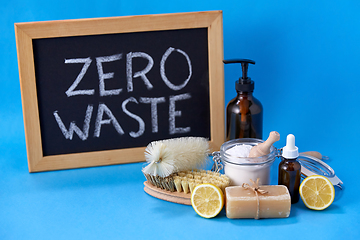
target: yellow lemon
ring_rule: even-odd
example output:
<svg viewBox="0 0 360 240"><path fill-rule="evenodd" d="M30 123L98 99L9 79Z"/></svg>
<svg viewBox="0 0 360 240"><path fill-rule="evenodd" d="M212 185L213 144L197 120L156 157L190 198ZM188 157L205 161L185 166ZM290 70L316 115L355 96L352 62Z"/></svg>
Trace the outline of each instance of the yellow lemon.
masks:
<svg viewBox="0 0 360 240"><path fill-rule="evenodd" d="M222 209L224 204L224 196L222 190L218 187L212 184L208 183L204 183L196 186L193 190L191 196L191 202L192 206L198 215L205 218L211 218L217 216Z"/></svg>
<svg viewBox="0 0 360 240"><path fill-rule="evenodd" d="M319 175L313 175L305 178L301 184L299 189L300 195L305 205L309 208L315 210L322 210L326 208L331 205L333 201L335 196L335 192L333 184L331 183L329 179L323 176Z"/></svg>

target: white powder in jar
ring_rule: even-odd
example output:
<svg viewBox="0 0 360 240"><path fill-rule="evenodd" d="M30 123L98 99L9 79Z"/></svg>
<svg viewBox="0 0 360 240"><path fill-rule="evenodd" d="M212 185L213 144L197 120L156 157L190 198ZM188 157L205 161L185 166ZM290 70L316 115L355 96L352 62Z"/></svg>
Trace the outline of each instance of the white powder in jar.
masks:
<svg viewBox="0 0 360 240"><path fill-rule="evenodd" d="M226 150L225 152L233 157L242 157L244 158L249 156L250 151L253 146L252 145L242 144L238 144L240 145L235 145L235 146L231 148Z"/></svg>
<svg viewBox="0 0 360 240"><path fill-rule="evenodd" d="M255 182L258 177L260 180L260 185L265 185L270 183L270 167L272 163L268 164L260 163L266 161L267 157L256 158L257 161L253 158L248 157L251 149L254 145L242 144L237 144L230 148L225 151L226 155L224 160L224 173L229 177L231 181L231 185L236 185L240 186L244 183L251 184L250 179L254 180ZM249 163L253 163L250 166Z"/></svg>

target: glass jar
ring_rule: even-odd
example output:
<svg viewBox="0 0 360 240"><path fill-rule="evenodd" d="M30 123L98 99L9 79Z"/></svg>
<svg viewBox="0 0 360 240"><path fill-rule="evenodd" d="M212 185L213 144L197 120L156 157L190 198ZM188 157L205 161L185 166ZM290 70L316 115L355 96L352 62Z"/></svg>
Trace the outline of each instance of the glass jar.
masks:
<svg viewBox="0 0 360 240"><path fill-rule="evenodd" d="M250 179L256 181L259 177L259 185L266 185L270 184L270 174L271 166L275 160L276 154L277 156L277 151L275 147L271 145L270 153L266 155L259 157L240 157L230 154L226 151L238 145L249 145L254 146L265 141L260 139L250 138L239 138L241 139L236 139L225 142L221 147L219 151L212 153L214 162L213 170L220 171L223 167L224 171L224 174L228 176L231 180L230 185L236 186L240 186L244 183L247 183L251 185Z"/></svg>

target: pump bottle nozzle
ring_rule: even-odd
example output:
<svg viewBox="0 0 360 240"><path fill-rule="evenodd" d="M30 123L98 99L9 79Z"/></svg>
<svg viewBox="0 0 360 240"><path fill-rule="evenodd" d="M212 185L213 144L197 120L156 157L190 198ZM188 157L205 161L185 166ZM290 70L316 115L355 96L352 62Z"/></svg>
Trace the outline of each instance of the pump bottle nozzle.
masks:
<svg viewBox="0 0 360 240"><path fill-rule="evenodd" d="M242 76L236 83L236 89L237 91L246 92L252 92L254 89L254 82L249 78L247 73L248 71L248 65L251 64L255 64L255 61L248 59L234 59L232 60L224 60L222 61L226 64L235 63L241 63L242 69Z"/></svg>
<svg viewBox="0 0 360 240"><path fill-rule="evenodd" d="M255 64L255 61L248 59L234 59L232 60L226 60L222 61L226 64L233 63L241 63L242 67L242 78L238 80L246 81L248 80L247 73L248 69L248 65L251 64Z"/></svg>

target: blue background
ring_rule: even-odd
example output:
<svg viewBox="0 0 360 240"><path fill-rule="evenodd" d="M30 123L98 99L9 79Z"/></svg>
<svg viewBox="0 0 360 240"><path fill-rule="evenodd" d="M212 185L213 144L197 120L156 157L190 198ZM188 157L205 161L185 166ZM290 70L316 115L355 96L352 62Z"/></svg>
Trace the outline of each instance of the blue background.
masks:
<svg viewBox="0 0 360 240"><path fill-rule="evenodd" d="M201 1L187 0L175 1L153 0L113 1L107 0L97 1L81 0L73 1L13 0L2 2L0 8L0 127L0 239L204 239L261 239L265 238L282 239L360 239L358 174L360 165L358 153L360 86L360 2L355 0L333 1L261 1ZM317 150L330 157L329 163L344 183L346 189L336 192L336 200L328 209L318 212L307 209L301 201L293 206L290 217L285 219L239 220L227 219L223 211L218 217L209 220L198 217L191 207L162 201L147 195L143 190L144 177L141 172L142 163L31 174L28 173L14 28L14 23L22 22L118 16L199 11L223 10L224 58L249 58L256 61L256 65L249 67L249 75L255 82L255 95L264 105L264 134L276 129L283 137L275 146L282 147L285 143L285 135L294 133L300 151ZM225 104L235 96L234 82L240 75L240 67L227 65L225 69ZM277 159L271 182L276 182Z"/></svg>

